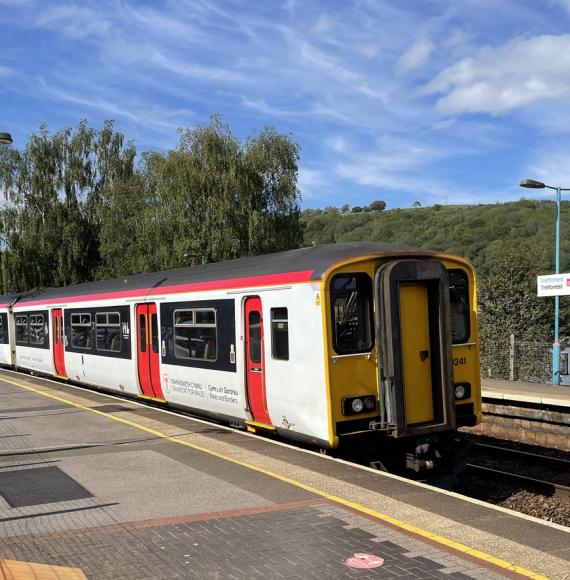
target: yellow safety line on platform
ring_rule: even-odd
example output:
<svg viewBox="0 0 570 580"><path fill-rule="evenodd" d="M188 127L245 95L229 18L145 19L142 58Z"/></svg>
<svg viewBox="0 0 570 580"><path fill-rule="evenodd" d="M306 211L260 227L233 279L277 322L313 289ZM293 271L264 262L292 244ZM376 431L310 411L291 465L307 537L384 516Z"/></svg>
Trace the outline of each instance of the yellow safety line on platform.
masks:
<svg viewBox="0 0 570 580"><path fill-rule="evenodd" d="M533 572L491 555L436 534L427 531L408 523L349 500L339 497L266 469L258 467L206 448L160 432L156 430L134 422L66 399L57 395L1 377L0 380L7 383L80 409L85 410L154 435L158 437L208 454L215 457L266 475L360 512L374 517L397 527L491 564L536 580L550 580L546 576Z"/></svg>

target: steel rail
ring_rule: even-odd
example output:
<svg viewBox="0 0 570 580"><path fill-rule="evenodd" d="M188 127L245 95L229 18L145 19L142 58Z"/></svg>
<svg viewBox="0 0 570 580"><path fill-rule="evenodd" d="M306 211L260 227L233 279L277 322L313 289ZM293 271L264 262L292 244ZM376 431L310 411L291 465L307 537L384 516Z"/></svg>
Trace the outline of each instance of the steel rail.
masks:
<svg viewBox="0 0 570 580"><path fill-rule="evenodd" d="M511 448L482 443L474 443L472 447L475 450L479 449L485 451L491 451L494 453L506 455L511 455L515 459L518 457L532 460L537 463L548 464L557 468L567 469L570 474L570 460L540 454Z"/></svg>
<svg viewBox="0 0 570 580"><path fill-rule="evenodd" d="M560 484L548 481L541 480L513 473L469 463L466 463L465 467L472 470L488 476L493 476L508 479L548 495L555 495L561 497L566 497L570 496L570 486Z"/></svg>

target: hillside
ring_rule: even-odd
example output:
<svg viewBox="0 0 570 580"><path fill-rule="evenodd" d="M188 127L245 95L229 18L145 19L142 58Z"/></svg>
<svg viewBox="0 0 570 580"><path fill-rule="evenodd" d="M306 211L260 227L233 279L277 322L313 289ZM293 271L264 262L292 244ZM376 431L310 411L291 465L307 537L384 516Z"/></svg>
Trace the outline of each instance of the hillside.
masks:
<svg viewBox="0 0 570 580"><path fill-rule="evenodd" d="M553 201L522 200L501 204L456 206L450 205L352 213L333 208L322 210L305 210L302 214L305 244L356 241L382 241L452 252L465 256L472 260L480 274L484 276L509 249L517 247L522 242L530 243L539 255L546 256L549 262L554 263L555 205ZM561 262L562 272L570 269L570 202L563 202L561 213Z"/></svg>

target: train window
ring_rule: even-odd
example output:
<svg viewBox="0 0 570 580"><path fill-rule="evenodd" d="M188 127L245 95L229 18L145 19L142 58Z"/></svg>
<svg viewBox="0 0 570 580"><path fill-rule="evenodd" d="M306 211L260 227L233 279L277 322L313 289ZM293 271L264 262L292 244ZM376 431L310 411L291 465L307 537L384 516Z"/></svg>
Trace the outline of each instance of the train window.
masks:
<svg viewBox="0 0 570 580"><path fill-rule="evenodd" d="M261 336L262 338L261 323L261 313L258 311L250 311L248 320L249 332L249 358L252 363L260 363L262 359L262 343Z"/></svg>
<svg viewBox="0 0 570 580"><path fill-rule="evenodd" d="M121 352L121 339L120 316L119 312L105 312L103 313L96 313L96 347L98 351Z"/></svg>
<svg viewBox="0 0 570 580"><path fill-rule="evenodd" d="M44 319L43 315L29 315L29 336L30 344L43 344L45 335Z"/></svg>
<svg viewBox="0 0 570 580"><path fill-rule="evenodd" d="M26 344L28 343L28 319L27 315L16 315L15 319L16 331L16 342Z"/></svg>
<svg viewBox="0 0 570 580"><path fill-rule="evenodd" d="M350 354L370 351L374 342L372 330L373 325L372 294L372 283L370 277L362 272L357 274L343 274L335 276L331 282L331 296L333 335L333 344L335 352L339 354Z"/></svg>
<svg viewBox="0 0 570 580"><path fill-rule="evenodd" d="M469 287L467 274L464 270L458 269L448 270L450 294L451 326L452 342L454 344L466 343L469 339L470 331Z"/></svg>
<svg viewBox="0 0 570 580"><path fill-rule="evenodd" d="M152 353L159 353L159 342L158 331L157 314L153 313L151 316L151 337Z"/></svg>
<svg viewBox="0 0 570 580"><path fill-rule="evenodd" d="M75 348L91 349L92 338L91 325L91 314L87 313L77 313L75 314L71 314L71 346Z"/></svg>
<svg viewBox="0 0 570 580"><path fill-rule="evenodd" d="M284 307L278 308L271 308L271 321L272 343L272 358L279 360L289 360L288 321L288 310Z"/></svg>
<svg viewBox="0 0 570 580"><path fill-rule="evenodd" d="M187 309L187 310L174 310L174 333L175 357L183 359L196 359L210 361L217 361L217 319L215 309ZM156 337L156 347L158 353L158 327Z"/></svg>
<svg viewBox="0 0 570 580"><path fill-rule="evenodd" d="M140 352L146 352L147 339L146 332L146 316L143 314L139 314L139 326L140 348Z"/></svg>

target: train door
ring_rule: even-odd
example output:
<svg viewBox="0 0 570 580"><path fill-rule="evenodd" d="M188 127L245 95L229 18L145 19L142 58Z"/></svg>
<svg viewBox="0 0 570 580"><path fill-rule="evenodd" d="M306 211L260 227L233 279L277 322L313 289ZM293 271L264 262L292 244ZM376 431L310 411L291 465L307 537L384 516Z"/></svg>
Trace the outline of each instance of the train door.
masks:
<svg viewBox="0 0 570 580"><path fill-rule="evenodd" d="M137 350L137 362L139 382L142 393L146 396L159 399L164 400L160 382L159 353L159 342L157 308L156 303L136 304Z"/></svg>
<svg viewBox="0 0 570 580"><path fill-rule="evenodd" d="M262 311L262 303L260 297L247 297L244 307L245 329L245 353L247 393L250 411L255 422L271 424L267 408L265 382L264 355L263 320Z"/></svg>
<svg viewBox="0 0 570 580"><path fill-rule="evenodd" d="M447 271L439 262L432 260L401 260L388 263L378 270L376 276L377 301L380 306L376 313L377 336L381 337L379 367L382 389L382 407L387 423L391 425L396 436L450 429L455 427L453 390L449 296L449 281Z"/></svg>
<svg viewBox="0 0 570 580"><path fill-rule="evenodd" d="M65 352L64 345L63 320L62 308L52 309L52 339L54 363L56 375L62 378L68 378L66 374L64 352Z"/></svg>

